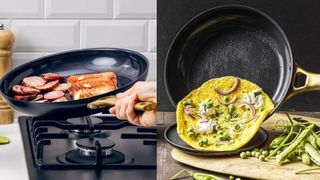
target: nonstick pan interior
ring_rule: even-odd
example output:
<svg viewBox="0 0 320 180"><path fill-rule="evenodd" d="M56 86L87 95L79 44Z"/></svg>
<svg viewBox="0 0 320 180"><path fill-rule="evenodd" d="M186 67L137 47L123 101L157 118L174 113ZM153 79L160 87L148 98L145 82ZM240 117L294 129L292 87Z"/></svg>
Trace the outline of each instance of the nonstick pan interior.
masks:
<svg viewBox="0 0 320 180"><path fill-rule="evenodd" d="M265 14L257 10L241 6L226 6L212 9L196 17L184 26L175 38L167 55L165 67L165 77L166 89L173 104L176 105L183 97L206 81L212 78L231 75L247 79L259 85L270 96L277 108L285 97L290 84L293 71L293 64L291 52L289 44L285 35L277 24L269 17Z"/></svg>
<svg viewBox="0 0 320 180"><path fill-rule="evenodd" d="M146 79L149 64L147 59L140 54L129 50L106 48L100 48L98 49L84 49L65 52L44 57L38 59L20 66L12 70L5 76L3 78L0 85L1 92L7 102L15 109L20 112L34 116L67 117L76 117L88 115L102 111L102 109L94 110L91 110L86 107L88 103L104 96L111 95L121 92L127 89L137 81ZM106 71L112 71L116 73L118 89L109 93L85 99L58 103L38 103L23 101L19 101L12 98L13 95L11 89L15 85L20 83L24 77L38 75L49 72L58 73L66 77L76 74L81 74L103 72ZM108 109L103 109L105 111Z"/></svg>

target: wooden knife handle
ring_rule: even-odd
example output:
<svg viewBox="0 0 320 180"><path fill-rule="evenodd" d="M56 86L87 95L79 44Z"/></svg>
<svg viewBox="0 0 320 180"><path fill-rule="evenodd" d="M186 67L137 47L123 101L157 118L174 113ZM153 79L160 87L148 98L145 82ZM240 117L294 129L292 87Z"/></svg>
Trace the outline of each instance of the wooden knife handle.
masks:
<svg viewBox="0 0 320 180"><path fill-rule="evenodd" d="M90 109L97 109L106 107L110 107L115 106L117 99L115 96L109 96L107 97L101 98L88 104L87 107ZM134 107L135 110L140 111L149 111L156 110L156 103L150 102L144 102L140 101L142 102L137 102Z"/></svg>

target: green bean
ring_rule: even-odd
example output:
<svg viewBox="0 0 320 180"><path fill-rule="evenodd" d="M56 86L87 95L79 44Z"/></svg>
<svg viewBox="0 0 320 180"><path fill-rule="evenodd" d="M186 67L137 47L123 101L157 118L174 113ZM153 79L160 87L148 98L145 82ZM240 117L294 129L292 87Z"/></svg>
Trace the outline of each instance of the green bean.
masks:
<svg viewBox="0 0 320 180"><path fill-rule="evenodd" d="M320 170L320 167L315 167L317 168L312 168L301 170L296 172L295 174L311 174L310 171Z"/></svg>
<svg viewBox="0 0 320 180"><path fill-rule="evenodd" d="M320 155L319 151L308 142L306 142L305 145L305 150L308 154L310 157L311 161L318 165L319 167L320 165Z"/></svg>
<svg viewBox="0 0 320 180"><path fill-rule="evenodd" d="M290 130L287 136L286 137L275 150L271 153L269 155L267 158L269 159L270 158L276 154L277 154L278 150L279 151L283 144L285 144L290 138L293 132L293 128L291 125Z"/></svg>
<svg viewBox="0 0 320 180"><path fill-rule="evenodd" d="M286 159L288 155L296 149L296 147L298 147L312 131L314 127L314 124L312 124L310 125L298 135L297 139L290 144L285 150L276 157L276 162L280 164L282 164L285 159Z"/></svg>

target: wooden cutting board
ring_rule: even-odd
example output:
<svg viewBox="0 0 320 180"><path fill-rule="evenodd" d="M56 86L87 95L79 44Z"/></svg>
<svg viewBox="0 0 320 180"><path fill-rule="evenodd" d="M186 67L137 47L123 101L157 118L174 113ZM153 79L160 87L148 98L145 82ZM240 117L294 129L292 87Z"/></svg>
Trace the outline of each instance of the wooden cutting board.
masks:
<svg viewBox="0 0 320 180"><path fill-rule="evenodd" d="M291 163L284 165L278 165L274 159L263 162L256 158L252 157L246 159L242 159L238 156L218 158L214 157L204 157L187 154L182 151L177 149L173 149L171 153L172 157L177 161L194 167L210 171L222 173L227 174L231 174L237 176L246 177L256 179L273 179L282 180L280 179L288 180L297 179L301 180L304 179L308 180L313 179L320 179L320 174L296 175L295 172L306 168L317 167L315 166L309 166L305 165L300 162ZM275 129L271 127L272 124L282 119L287 120L286 114L275 114L263 123L262 127L268 131L269 137L267 144L266 142L266 146L268 145L275 135L278 135L280 131ZM317 124L320 124L320 119L308 117L296 116L291 117L301 117L309 120Z"/></svg>

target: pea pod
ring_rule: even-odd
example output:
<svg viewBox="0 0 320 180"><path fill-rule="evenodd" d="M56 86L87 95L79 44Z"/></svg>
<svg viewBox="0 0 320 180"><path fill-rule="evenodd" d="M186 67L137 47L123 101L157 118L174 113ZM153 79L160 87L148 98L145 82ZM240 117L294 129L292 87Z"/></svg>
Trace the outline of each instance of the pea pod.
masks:
<svg viewBox="0 0 320 180"><path fill-rule="evenodd" d="M304 153L301 155L302 162L307 165L310 165L310 158L308 154Z"/></svg>
<svg viewBox="0 0 320 180"><path fill-rule="evenodd" d="M219 179L215 176L209 174L199 173L191 173L192 178L195 180L216 180Z"/></svg>
<svg viewBox="0 0 320 180"><path fill-rule="evenodd" d="M306 138L307 137L309 136L312 131L314 127L314 124L312 124L310 125L298 135L298 136L287 148L278 155L276 157L276 162L280 164L282 164L289 154L291 154ZM320 165L320 160L319 163Z"/></svg>
<svg viewBox="0 0 320 180"><path fill-rule="evenodd" d="M288 135L285 134L281 135L273 139L274 140L270 143L269 147L274 149L278 147L281 143L282 141L283 143L283 141L287 136Z"/></svg>
<svg viewBox="0 0 320 180"><path fill-rule="evenodd" d="M313 147L317 147L316 143L316 139L313 135L312 133L308 138L307 140L310 142Z"/></svg>
<svg viewBox="0 0 320 180"><path fill-rule="evenodd" d="M184 169L180 171L172 177L171 176L170 180L181 179L177 177L179 176L183 173L185 172L195 180L219 180L219 178L213 175L202 173L195 173L186 169Z"/></svg>
<svg viewBox="0 0 320 180"><path fill-rule="evenodd" d="M6 144L10 143L10 142L9 138L2 136L0 136L0 144Z"/></svg>
<svg viewBox="0 0 320 180"><path fill-rule="evenodd" d="M288 134L285 138L275 150L271 153L269 155L267 158L271 158L273 156L277 154L277 153L282 147L290 138L293 133L293 127L290 127L290 130Z"/></svg>
<svg viewBox="0 0 320 180"><path fill-rule="evenodd" d="M315 147L314 147L308 142L306 142L305 145L305 150L308 154L310 157L311 161L318 165L319 167L320 165L320 154Z"/></svg>

